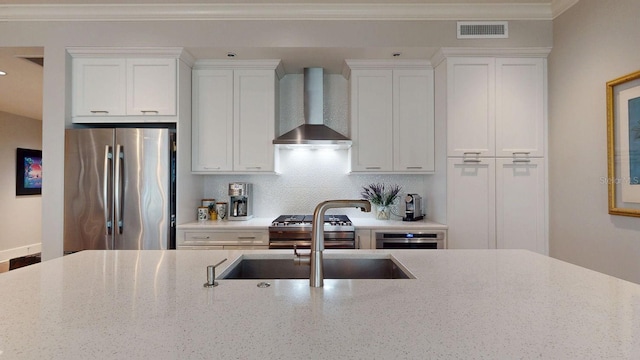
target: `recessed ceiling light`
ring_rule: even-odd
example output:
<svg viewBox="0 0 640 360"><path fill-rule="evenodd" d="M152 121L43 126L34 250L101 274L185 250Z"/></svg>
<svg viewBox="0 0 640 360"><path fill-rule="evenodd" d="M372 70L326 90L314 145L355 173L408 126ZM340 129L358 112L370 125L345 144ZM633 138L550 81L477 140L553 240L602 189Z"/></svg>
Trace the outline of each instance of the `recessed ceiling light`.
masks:
<svg viewBox="0 0 640 360"><path fill-rule="evenodd" d="M5 76L7 73L4 71L0 70L0 76Z"/></svg>

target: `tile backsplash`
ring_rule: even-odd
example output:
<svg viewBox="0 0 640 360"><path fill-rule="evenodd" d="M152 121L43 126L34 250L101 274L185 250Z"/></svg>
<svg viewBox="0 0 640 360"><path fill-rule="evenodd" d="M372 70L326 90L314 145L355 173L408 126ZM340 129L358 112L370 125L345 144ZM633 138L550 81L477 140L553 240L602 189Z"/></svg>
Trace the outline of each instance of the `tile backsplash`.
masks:
<svg viewBox="0 0 640 360"><path fill-rule="evenodd" d="M254 217L274 217L283 214L311 214L319 202L331 199L359 199L362 187L371 183L397 184L402 186L401 194L412 193L425 194L425 175L380 175L348 174L348 150L301 150L280 150L281 173L276 175L207 175L204 182L204 197L217 199L219 201L228 201L229 197L227 191L229 182L248 182L253 184ZM364 213L356 209L332 209L327 213L344 213L351 217L373 217L373 213ZM401 214L402 209L396 209L397 214Z"/></svg>

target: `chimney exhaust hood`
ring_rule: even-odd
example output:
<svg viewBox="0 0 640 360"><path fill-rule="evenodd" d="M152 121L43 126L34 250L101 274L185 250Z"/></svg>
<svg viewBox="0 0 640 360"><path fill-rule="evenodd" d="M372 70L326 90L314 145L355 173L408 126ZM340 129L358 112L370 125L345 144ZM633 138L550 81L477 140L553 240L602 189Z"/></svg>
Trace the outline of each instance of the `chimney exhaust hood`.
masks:
<svg viewBox="0 0 640 360"><path fill-rule="evenodd" d="M295 147L300 146L305 147L349 148L352 143L350 139L325 125L323 117L323 68L304 68L304 109L305 123L282 135L273 140L273 144Z"/></svg>

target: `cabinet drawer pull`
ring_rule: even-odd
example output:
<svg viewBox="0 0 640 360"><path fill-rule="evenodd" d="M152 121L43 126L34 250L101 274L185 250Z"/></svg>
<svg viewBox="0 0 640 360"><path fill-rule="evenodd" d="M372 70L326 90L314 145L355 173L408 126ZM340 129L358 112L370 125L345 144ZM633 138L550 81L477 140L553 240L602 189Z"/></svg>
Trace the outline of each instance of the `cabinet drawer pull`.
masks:
<svg viewBox="0 0 640 360"><path fill-rule="evenodd" d="M477 151L473 152L464 152L463 155L481 155L481 152Z"/></svg>
<svg viewBox="0 0 640 360"><path fill-rule="evenodd" d="M531 152L523 151L521 152L515 152L511 153L515 156L518 155L529 155L530 153Z"/></svg>
<svg viewBox="0 0 640 360"><path fill-rule="evenodd" d="M254 166L250 167L246 167L247 170L252 169L256 169L258 170L262 168L261 166Z"/></svg>
<svg viewBox="0 0 640 360"><path fill-rule="evenodd" d="M532 161L529 159L513 159L513 163L529 163Z"/></svg>
<svg viewBox="0 0 640 360"><path fill-rule="evenodd" d="M406 167L406 169L421 169L424 167L420 166L410 166Z"/></svg>
<svg viewBox="0 0 640 360"><path fill-rule="evenodd" d="M91 110L89 111L93 114L108 114L109 112L110 111L102 110Z"/></svg>
<svg viewBox="0 0 640 360"><path fill-rule="evenodd" d="M479 163L482 161L478 159L463 159L463 162L466 163Z"/></svg>
<svg viewBox="0 0 640 360"><path fill-rule="evenodd" d="M236 238L241 239L254 239L257 237L253 236L239 236Z"/></svg>
<svg viewBox="0 0 640 360"><path fill-rule="evenodd" d="M365 167L365 169L370 170L381 169L381 167L379 166L367 166L369 167Z"/></svg>
<svg viewBox="0 0 640 360"><path fill-rule="evenodd" d="M206 167L205 165L204 169L213 170L218 170L221 168L219 167Z"/></svg>
<svg viewBox="0 0 640 360"><path fill-rule="evenodd" d="M155 110L141 110L141 113L144 115L148 114L146 113L159 114L159 111Z"/></svg>
<svg viewBox="0 0 640 360"><path fill-rule="evenodd" d="M196 239L210 239L210 237L208 236L194 236L191 238Z"/></svg>

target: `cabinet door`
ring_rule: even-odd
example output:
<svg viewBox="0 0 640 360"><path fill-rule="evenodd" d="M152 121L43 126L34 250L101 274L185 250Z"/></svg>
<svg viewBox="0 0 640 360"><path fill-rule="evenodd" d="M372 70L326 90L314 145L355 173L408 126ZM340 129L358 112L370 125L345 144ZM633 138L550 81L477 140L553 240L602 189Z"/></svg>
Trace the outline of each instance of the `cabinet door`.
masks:
<svg viewBox="0 0 640 360"><path fill-rule="evenodd" d="M352 172L370 172L393 171L393 156L392 97L392 70L351 70L351 120L353 145L351 150Z"/></svg>
<svg viewBox="0 0 640 360"><path fill-rule="evenodd" d="M490 249L496 247L495 232L495 159L472 159L448 158L447 185L447 197L448 249Z"/></svg>
<svg viewBox="0 0 640 360"><path fill-rule="evenodd" d="M192 127L192 172L200 172L231 171L233 166L233 70L193 70L192 79L192 108L193 112Z"/></svg>
<svg viewBox="0 0 640 360"><path fill-rule="evenodd" d="M496 156L511 156L515 153L527 153L531 156L544 156L544 127L546 112L545 89L546 85L545 76L545 59L539 58L501 58L496 60Z"/></svg>
<svg viewBox="0 0 640 360"><path fill-rule="evenodd" d="M176 59L127 59L127 115L153 116L162 115L176 115L177 103L176 89L177 89Z"/></svg>
<svg viewBox="0 0 640 360"><path fill-rule="evenodd" d="M496 193L497 239L497 248L510 249L526 249L543 254L548 253L545 230L545 179L544 162L542 158L522 159L504 159L497 159Z"/></svg>
<svg viewBox="0 0 640 360"><path fill-rule="evenodd" d="M275 105L276 85L275 72L271 70L234 70L234 171L261 172L274 172L274 147L272 143L275 135L275 120L276 110Z"/></svg>
<svg viewBox="0 0 640 360"><path fill-rule="evenodd" d="M434 159L434 107L433 70L393 70L393 134L394 154L393 170L399 172L431 172L435 170Z"/></svg>
<svg viewBox="0 0 640 360"><path fill-rule="evenodd" d="M365 230L357 230L355 231L356 243L356 248L359 249L375 249L375 244L376 243L372 242L371 230L367 229Z"/></svg>
<svg viewBox="0 0 640 360"><path fill-rule="evenodd" d="M495 60L491 58L449 58L447 63L447 136L448 156L463 156L468 153L480 156L494 156L495 152Z"/></svg>
<svg viewBox="0 0 640 360"><path fill-rule="evenodd" d="M125 78L126 74L125 59L112 59L78 58L73 60L72 70L73 112L72 116L118 116L125 115L126 93L126 83Z"/></svg>

